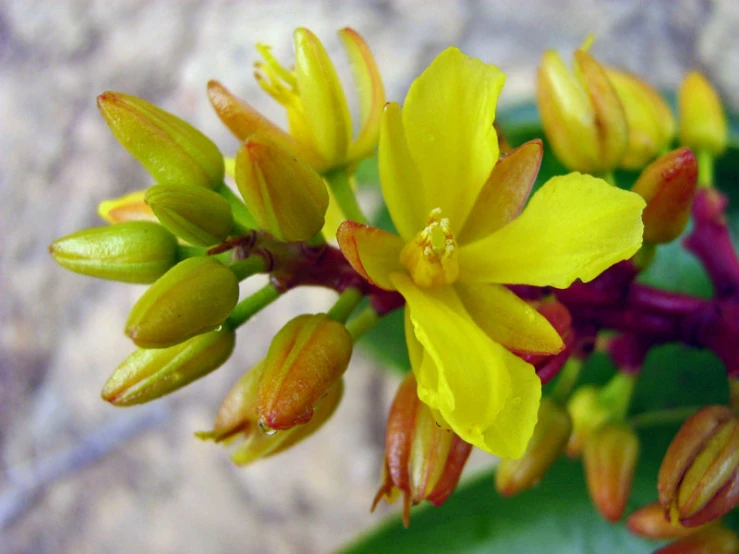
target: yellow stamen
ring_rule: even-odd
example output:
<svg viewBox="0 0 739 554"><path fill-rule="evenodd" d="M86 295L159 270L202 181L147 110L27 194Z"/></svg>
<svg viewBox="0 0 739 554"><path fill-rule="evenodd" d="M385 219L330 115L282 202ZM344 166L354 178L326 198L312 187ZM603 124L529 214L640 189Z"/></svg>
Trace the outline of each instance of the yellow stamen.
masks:
<svg viewBox="0 0 739 554"><path fill-rule="evenodd" d="M459 271L457 242L451 230L448 218L444 218L439 207L430 212L426 227L404 246L400 254L400 261L408 270L415 284L422 287L436 286L453 283L457 279Z"/></svg>

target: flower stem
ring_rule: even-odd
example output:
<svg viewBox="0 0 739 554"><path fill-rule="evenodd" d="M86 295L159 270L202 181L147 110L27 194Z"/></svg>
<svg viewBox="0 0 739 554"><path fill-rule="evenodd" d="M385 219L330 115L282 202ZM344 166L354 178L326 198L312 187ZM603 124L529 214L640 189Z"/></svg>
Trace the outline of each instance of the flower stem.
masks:
<svg viewBox="0 0 739 554"><path fill-rule="evenodd" d="M231 270L235 273L239 280L242 281L255 274L263 272L266 267L266 262L262 256L256 255L234 263L229 266Z"/></svg>
<svg viewBox="0 0 739 554"><path fill-rule="evenodd" d="M250 212L241 199L224 183L215 188L215 191L227 200L231 208L233 216L233 232L236 234L243 234L253 229L258 228Z"/></svg>
<svg viewBox="0 0 739 554"><path fill-rule="evenodd" d="M698 411L701 407L693 406L688 406L671 409L657 410L643 413L630 417L628 423L635 429L641 428L642 429L656 426L682 422L683 421Z"/></svg>
<svg viewBox="0 0 739 554"><path fill-rule="evenodd" d="M625 372L617 372L611 379L601 390L599 394L599 398L602 404L607 407L616 420L622 420L626 416L636 382L636 376Z"/></svg>
<svg viewBox="0 0 739 554"><path fill-rule="evenodd" d="M329 310L328 314L330 318L344 324L356 308L363 297L359 289L351 287L343 291L334 306Z"/></svg>
<svg viewBox="0 0 739 554"><path fill-rule="evenodd" d="M570 358L565 364L561 371L552 391L552 398L562 404L566 403L580 375L582 364L581 360L574 358Z"/></svg>
<svg viewBox="0 0 739 554"><path fill-rule="evenodd" d="M236 329L250 319L253 315L257 313L267 306L279 297L281 293L273 284L269 283L259 290L237 304L233 311L225 323L232 329Z"/></svg>
<svg viewBox="0 0 739 554"><path fill-rule="evenodd" d="M616 186L616 180L613 171L608 171L606 172L605 172L601 175L602 179L606 181L609 185Z"/></svg>
<svg viewBox="0 0 739 554"><path fill-rule="evenodd" d="M710 151L704 149L697 152L698 170L698 186L702 188L712 188L714 181L714 158Z"/></svg>
<svg viewBox="0 0 739 554"><path fill-rule="evenodd" d="M325 178L344 216L348 219L363 224L369 224L368 220L361 210L357 202L356 196L353 191L346 171L345 169L337 169L325 175Z"/></svg>
<svg viewBox="0 0 739 554"><path fill-rule="evenodd" d="M380 317L371 305L361 311L357 316L347 323L346 327L353 339L355 343L379 321Z"/></svg>

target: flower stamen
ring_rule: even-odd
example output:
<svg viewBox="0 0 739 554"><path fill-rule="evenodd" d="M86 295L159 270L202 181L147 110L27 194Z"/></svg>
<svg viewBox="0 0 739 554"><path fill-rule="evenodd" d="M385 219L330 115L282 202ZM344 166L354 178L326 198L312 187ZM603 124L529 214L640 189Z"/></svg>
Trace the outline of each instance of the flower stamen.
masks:
<svg viewBox="0 0 739 554"><path fill-rule="evenodd" d="M416 285L423 287L437 286L452 283L457 279L459 271L457 242L452 232L448 218L442 217L441 208L435 208L430 212L426 227L419 232L414 238L405 245L400 255L400 261L408 270Z"/></svg>

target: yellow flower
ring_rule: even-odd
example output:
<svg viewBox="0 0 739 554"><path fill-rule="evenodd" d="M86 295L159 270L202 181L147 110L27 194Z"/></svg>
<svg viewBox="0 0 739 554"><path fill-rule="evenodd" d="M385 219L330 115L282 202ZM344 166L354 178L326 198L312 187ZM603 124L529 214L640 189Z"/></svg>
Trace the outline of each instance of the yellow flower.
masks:
<svg viewBox="0 0 739 554"><path fill-rule="evenodd" d="M384 88L370 49L358 33L348 28L342 29L339 34L350 61L359 96L360 118L360 130L354 139L351 118L344 92L333 64L322 44L315 35L305 28L297 28L294 34L295 68L291 71L282 66L271 53L270 47L261 44L257 47L264 60L256 64L256 77L261 87L286 108L289 128L288 134L265 118L245 102L237 98L218 82L212 80L207 87L210 100L223 122L242 142L253 135L259 135L297 153L319 172L325 174L333 169L351 166L374 153L377 144L382 109L385 103Z"/></svg>
<svg viewBox="0 0 739 554"><path fill-rule="evenodd" d="M488 452L507 458L521 457L536 424L541 387L533 367L508 350L547 353L559 352L563 342L547 320L501 284L567 287L576 279L591 280L611 265L634 254L641 245L643 200L637 195L617 189L596 178L576 173L551 179L534 197L519 217L541 162L541 142L528 143L499 161L498 141L493 125L497 100L505 78L501 71L451 48L443 52L411 86L403 108L391 102L384 110L380 135L379 162L383 195L400 236L347 220L337 234L343 253L356 270L382 288L400 292L406 300L406 339L420 399L432 409L439 423L450 427L464 440Z"/></svg>

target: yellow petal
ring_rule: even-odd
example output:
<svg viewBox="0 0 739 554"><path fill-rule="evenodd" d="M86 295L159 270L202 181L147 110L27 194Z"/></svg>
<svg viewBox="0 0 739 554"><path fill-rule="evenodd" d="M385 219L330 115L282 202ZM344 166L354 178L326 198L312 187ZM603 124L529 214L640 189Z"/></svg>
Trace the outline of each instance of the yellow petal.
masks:
<svg viewBox="0 0 739 554"><path fill-rule="evenodd" d="M432 408L436 407L446 423L464 440L492 454L508 458L520 457L524 452L536 423L541 387L533 367L492 341L472 321L451 287L417 288L407 276L393 273L391 280L407 301L416 338L423 346L427 355L417 378L419 382L419 398Z"/></svg>
<svg viewBox="0 0 739 554"><path fill-rule="evenodd" d="M341 224L337 231L336 237L343 255L356 271L369 281L386 290L395 290L389 278L390 272L404 272L405 268L400 264L399 257L403 244L402 239L396 235L375 227L364 225L348 220Z"/></svg>
<svg viewBox="0 0 739 554"><path fill-rule="evenodd" d="M345 28L339 31L339 35L349 58L353 75L359 95L360 106L360 131L355 141L350 145L349 156L350 160L357 160L370 156L377 146L380 128L380 122L385 101L385 94L381 77L370 49L362 37L355 31L349 28Z"/></svg>
<svg viewBox="0 0 739 554"><path fill-rule="evenodd" d="M410 87L402 112L409 150L421 174L427 203L427 212L439 206L449 219L454 233L461 229L482 187L498 159L498 139L493 125L497 100L505 80L504 74L496 67L467 56L453 46L442 52ZM418 202L414 197L406 197L406 201Z"/></svg>
<svg viewBox="0 0 739 554"><path fill-rule="evenodd" d="M514 351L541 354L556 354L565 347L562 339L546 318L530 305L508 289L500 285L488 284L476 284L472 285L457 283L455 289L466 309L476 324L493 340Z"/></svg>
<svg viewBox="0 0 739 554"><path fill-rule="evenodd" d="M645 203L641 196L609 186L605 181L586 175L573 173L551 179L535 194L520 217L485 239L460 247L460 280L469 283L485 283L524 284L565 288L578 278L586 282L593 279L610 266L633 255L641 247L643 228L641 216Z"/></svg>
<svg viewBox="0 0 739 554"><path fill-rule="evenodd" d="M414 237L417 232L424 227L429 211L426 206L420 174L409 152L402 120L401 109L397 103L388 103L383 110L379 146L379 171L383 197L394 224L402 238L407 241Z"/></svg>
<svg viewBox="0 0 739 554"><path fill-rule="evenodd" d="M304 116L311 129L316 148L321 155L328 160L335 163L343 161L346 157L351 136L351 120L344 92L333 64L323 46L316 36L305 28L297 28L294 34L296 73L301 100L304 108Z"/></svg>
<svg viewBox="0 0 739 554"><path fill-rule="evenodd" d="M543 155L542 141L537 139L529 142L511 151L499 160L481 191L458 239L460 243L472 242L482 238L502 227L516 217L524 207L537 176Z"/></svg>
<svg viewBox="0 0 739 554"><path fill-rule="evenodd" d="M144 189L121 197L107 200L100 203L98 207L98 213L100 217L109 223L114 224L129 221L150 221L157 222L158 219L149 206L145 203L144 199L146 192Z"/></svg>

